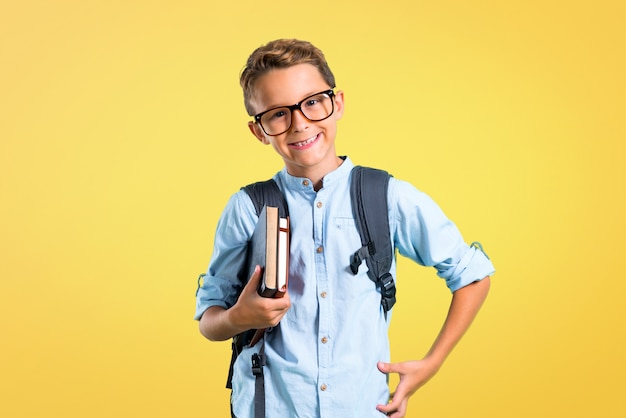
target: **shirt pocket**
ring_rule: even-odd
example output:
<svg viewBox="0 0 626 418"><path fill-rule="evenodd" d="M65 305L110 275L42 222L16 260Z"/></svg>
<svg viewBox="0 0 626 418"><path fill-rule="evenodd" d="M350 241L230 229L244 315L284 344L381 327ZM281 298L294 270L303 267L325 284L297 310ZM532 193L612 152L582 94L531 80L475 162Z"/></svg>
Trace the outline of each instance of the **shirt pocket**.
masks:
<svg viewBox="0 0 626 418"><path fill-rule="evenodd" d="M337 230L340 231L356 231L355 221L354 218L350 217L335 217L334 221L334 225Z"/></svg>
<svg viewBox="0 0 626 418"><path fill-rule="evenodd" d="M334 218L333 221L332 234L336 240L336 245L343 251L349 251L350 254L357 250L361 245L361 240L357 228L355 220L353 217L340 216Z"/></svg>

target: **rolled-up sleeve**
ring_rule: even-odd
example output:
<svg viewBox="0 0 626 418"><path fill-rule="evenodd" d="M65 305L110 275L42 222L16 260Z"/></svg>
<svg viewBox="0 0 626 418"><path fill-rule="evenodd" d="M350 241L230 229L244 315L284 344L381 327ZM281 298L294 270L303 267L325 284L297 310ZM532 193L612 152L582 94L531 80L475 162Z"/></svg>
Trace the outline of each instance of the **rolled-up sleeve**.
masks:
<svg viewBox="0 0 626 418"><path fill-rule="evenodd" d="M234 305L242 288L243 282L246 278L242 277L244 264L246 259L247 243L254 229L257 217L250 198L243 192L239 191L230 198L218 222L215 234L213 251L210 263L202 284L199 286L196 297L196 308L194 319L199 320L206 309L212 306L220 306L227 309Z"/></svg>
<svg viewBox="0 0 626 418"><path fill-rule="evenodd" d="M492 263L483 251L467 244L456 226L443 212L440 208L429 196L403 181L391 179L389 191L390 215L392 223L392 233L394 237L394 242L400 254L409 258L422 265L434 267L437 271L437 275L446 281L447 287L453 292L471 283L482 279L493 274L495 269Z"/></svg>

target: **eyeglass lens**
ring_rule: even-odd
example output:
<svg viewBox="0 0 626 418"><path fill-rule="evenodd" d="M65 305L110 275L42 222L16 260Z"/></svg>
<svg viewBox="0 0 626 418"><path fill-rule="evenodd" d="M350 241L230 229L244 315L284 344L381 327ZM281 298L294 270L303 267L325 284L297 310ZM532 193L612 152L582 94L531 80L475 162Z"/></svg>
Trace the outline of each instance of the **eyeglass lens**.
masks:
<svg viewBox="0 0 626 418"><path fill-rule="evenodd" d="M261 126L268 135L278 135L284 133L291 127L292 119L292 113L295 109L299 109L305 117L311 121L320 121L329 117L332 113L334 109L333 101L331 97L327 92L316 94L306 98L298 105L287 107L281 107L273 109L263 114L260 119Z"/></svg>

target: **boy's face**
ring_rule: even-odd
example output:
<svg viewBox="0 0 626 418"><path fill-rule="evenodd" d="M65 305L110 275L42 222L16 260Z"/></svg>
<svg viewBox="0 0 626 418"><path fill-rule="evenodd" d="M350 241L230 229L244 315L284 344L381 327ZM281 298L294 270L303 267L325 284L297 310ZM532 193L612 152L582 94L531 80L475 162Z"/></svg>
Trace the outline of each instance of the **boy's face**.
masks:
<svg viewBox="0 0 626 418"><path fill-rule="evenodd" d="M339 91L334 96L334 110L331 116L323 120L314 122L304 117L300 110L292 110L291 115L292 120L290 128L285 132L276 136L267 135L259 124L254 122L249 122L249 128L256 138L266 145L270 144L283 159L288 172L296 177L321 178L339 165L334 143L336 134L337 122L343 114L343 93ZM291 67L273 70L261 77L254 85L255 90L251 103L257 114L276 107L293 105L314 94L330 89L315 66L308 64L302 64Z"/></svg>

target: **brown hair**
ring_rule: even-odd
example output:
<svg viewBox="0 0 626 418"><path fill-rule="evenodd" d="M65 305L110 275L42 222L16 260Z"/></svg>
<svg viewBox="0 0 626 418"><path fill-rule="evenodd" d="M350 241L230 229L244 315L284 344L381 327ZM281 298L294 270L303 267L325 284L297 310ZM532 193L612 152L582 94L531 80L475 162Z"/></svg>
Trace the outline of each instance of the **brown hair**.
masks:
<svg viewBox="0 0 626 418"><path fill-rule="evenodd" d="M295 39L279 39L270 42L258 48L250 55L242 72L240 78L240 84L243 90L244 96L244 104L249 115L253 116L255 112L252 108L250 101L253 95L254 85L259 78L273 69L280 69L302 64L310 64L316 67L330 88L335 88L335 81L334 76L328 65L322 52L309 42Z"/></svg>

